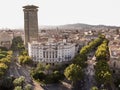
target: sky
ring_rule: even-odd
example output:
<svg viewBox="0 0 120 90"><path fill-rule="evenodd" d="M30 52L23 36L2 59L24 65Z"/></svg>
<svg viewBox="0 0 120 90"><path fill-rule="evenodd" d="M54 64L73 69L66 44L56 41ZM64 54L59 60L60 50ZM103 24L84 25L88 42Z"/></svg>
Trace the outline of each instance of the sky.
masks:
<svg viewBox="0 0 120 90"><path fill-rule="evenodd" d="M60 25L78 23L83 23L95 25L102 24L107 25L111 25L120 26L120 0L0 0L0 28L8 28L12 29L19 28L24 28L24 15L22 6L29 5L35 5L39 6L38 16L38 20L39 26L42 25Z"/></svg>

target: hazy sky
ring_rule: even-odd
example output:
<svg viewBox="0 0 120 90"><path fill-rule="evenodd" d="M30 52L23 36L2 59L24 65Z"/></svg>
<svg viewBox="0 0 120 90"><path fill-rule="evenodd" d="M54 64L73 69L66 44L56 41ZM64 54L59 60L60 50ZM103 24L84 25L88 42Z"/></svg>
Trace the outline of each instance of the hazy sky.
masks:
<svg viewBox="0 0 120 90"><path fill-rule="evenodd" d="M96 24L114 25L120 26L120 0L0 0L0 28L24 28L24 22L23 11L22 6L26 5L30 5L33 4L39 6L38 18L39 20L39 25L57 25L75 23L79 23Z"/></svg>

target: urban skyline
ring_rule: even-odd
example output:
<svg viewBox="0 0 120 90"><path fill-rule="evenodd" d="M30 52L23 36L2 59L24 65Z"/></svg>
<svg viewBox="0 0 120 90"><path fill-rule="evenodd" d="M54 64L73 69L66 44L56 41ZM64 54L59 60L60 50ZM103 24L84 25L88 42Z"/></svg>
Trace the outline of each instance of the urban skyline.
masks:
<svg viewBox="0 0 120 90"><path fill-rule="evenodd" d="M120 1L118 0L80 0L58 0L51 0L53 1L45 0L33 0L29 1L21 0L20 1L16 0L9 1L3 0L5 1L0 1L0 9L1 13L0 18L0 28L12 28L10 29L19 28L24 28L23 12L21 8L25 5L31 5L31 4L39 6L38 20L39 26L42 25L59 25L77 23L83 23L96 25L101 24L108 25L112 25L119 26L120 24L120 14L118 11L120 7L119 4Z"/></svg>

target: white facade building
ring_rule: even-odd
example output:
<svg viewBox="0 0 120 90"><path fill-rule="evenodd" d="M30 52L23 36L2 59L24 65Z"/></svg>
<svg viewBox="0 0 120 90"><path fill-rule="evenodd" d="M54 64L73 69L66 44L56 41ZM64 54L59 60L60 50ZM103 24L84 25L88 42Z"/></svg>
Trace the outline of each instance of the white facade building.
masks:
<svg viewBox="0 0 120 90"><path fill-rule="evenodd" d="M28 50L29 56L34 60L32 61L39 62L47 64L49 63L54 65L55 64L66 62L67 62L71 61L74 57L76 52L75 51L75 44L73 43L68 43L64 42L60 43L51 43L53 42L49 43L45 43L31 42L33 43L28 43Z"/></svg>

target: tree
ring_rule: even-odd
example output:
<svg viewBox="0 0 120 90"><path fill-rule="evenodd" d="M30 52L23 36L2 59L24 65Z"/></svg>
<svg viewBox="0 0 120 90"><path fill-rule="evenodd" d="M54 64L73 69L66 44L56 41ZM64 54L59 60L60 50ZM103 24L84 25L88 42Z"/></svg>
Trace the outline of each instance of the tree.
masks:
<svg viewBox="0 0 120 90"><path fill-rule="evenodd" d="M28 56L26 56L20 55L18 58L19 63L22 64L30 64L32 61L30 57Z"/></svg>
<svg viewBox="0 0 120 90"><path fill-rule="evenodd" d="M20 76L22 77L16 78L13 82L14 86L22 86L23 89L23 85L25 81L25 77L24 76Z"/></svg>
<svg viewBox="0 0 120 90"><path fill-rule="evenodd" d="M99 60L104 60L102 59L106 60L109 60L109 47L108 46L109 40L105 39L104 40L100 46L98 48L95 53L96 59Z"/></svg>
<svg viewBox="0 0 120 90"><path fill-rule="evenodd" d="M4 88L6 90L10 90L8 89L12 90L10 89L13 88L13 79L10 77L5 77L4 79L3 77L2 85L0 87Z"/></svg>
<svg viewBox="0 0 120 90"><path fill-rule="evenodd" d="M86 63L85 63L87 59L87 56L85 55L78 55L74 57L73 62L75 64L80 65L83 69L86 65Z"/></svg>
<svg viewBox="0 0 120 90"><path fill-rule="evenodd" d="M97 81L101 83L102 85L102 83L105 84L111 83L111 76L112 76L110 72L108 71L98 71L100 72L96 72L96 77Z"/></svg>
<svg viewBox="0 0 120 90"><path fill-rule="evenodd" d="M36 70L38 71L42 71L46 68L40 63L38 63L37 66Z"/></svg>
<svg viewBox="0 0 120 90"><path fill-rule="evenodd" d="M30 64L31 62L31 58L28 56L24 56L24 59L22 63L25 64Z"/></svg>
<svg viewBox="0 0 120 90"><path fill-rule="evenodd" d="M28 52L25 50L21 52L21 55L26 56L28 55Z"/></svg>
<svg viewBox="0 0 120 90"><path fill-rule="evenodd" d="M0 58L0 62L3 63L7 64L7 66L10 62L11 61L7 58L2 58L1 60Z"/></svg>
<svg viewBox="0 0 120 90"><path fill-rule="evenodd" d="M59 79L60 81L63 77L63 74L62 74L58 71L54 71L53 74L53 78L55 83L59 82Z"/></svg>
<svg viewBox="0 0 120 90"><path fill-rule="evenodd" d="M17 86L13 89L16 90L23 90L21 86Z"/></svg>
<svg viewBox="0 0 120 90"><path fill-rule="evenodd" d="M0 53L0 59L5 58L6 55Z"/></svg>
<svg viewBox="0 0 120 90"><path fill-rule="evenodd" d="M0 71L5 71L8 67L6 64L2 63L0 63Z"/></svg>
<svg viewBox="0 0 120 90"><path fill-rule="evenodd" d="M18 58L18 62L21 64L23 64L24 58L24 56L20 55Z"/></svg>
<svg viewBox="0 0 120 90"><path fill-rule="evenodd" d="M0 70L0 79L4 74L4 72Z"/></svg>
<svg viewBox="0 0 120 90"><path fill-rule="evenodd" d="M49 73L49 69L50 71L51 65L49 64L45 66L45 70L46 68L48 75Z"/></svg>
<svg viewBox="0 0 120 90"><path fill-rule="evenodd" d="M72 83L73 87L76 82L77 81L81 79L82 77L82 73L83 75L82 70L80 66L75 64L72 64L70 65L65 69L64 74L67 79L72 81Z"/></svg>
<svg viewBox="0 0 120 90"><path fill-rule="evenodd" d="M7 53L8 55L12 55L13 53L13 51L8 51Z"/></svg>
<svg viewBox="0 0 120 90"><path fill-rule="evenodd" d="M16 51L19 50L17 51L24 50L24 46L22 38L19 36L18 37L14 37L12 41L11 49L14 51Z"/></svg>
<svg viewBox="0 0 120 90"><path fill-rule="evenodd" d="M5 47L0 46L0 49L4 51L5 51L9 50Z"/></svg>
<svg viewBox="0 0 120 90"><path fill-rule="evenodd" d="M40 81L44 80L46 76L43 72L44 71L33 71L31 74L34 79L36 80L40 80Z"/></svg>
<svg viewBox="0 0 120 90"><path fill-rule="evenodd" d="M99 89L95 86L94 86L90 89L93 90L97 90Z"/></svg>
<svg viewBox="0 0 120 90"><path fill-rule="evenodd" d="M101 60L97 62L95 66L95 76L97 81L101 84L106 84L111 83L111 81L112 75L110 71L109 66L105 60Z"/></svg>
<svg viewBox="0 0 120 90"><path fill-rule="evenodd" d="M28 84L26 85L24 90L32 90L32 85Z"/></svg>

